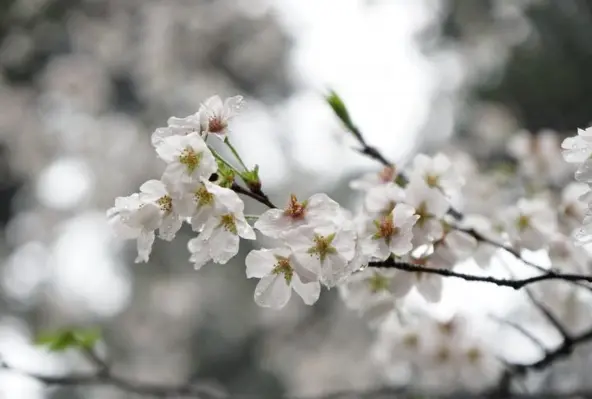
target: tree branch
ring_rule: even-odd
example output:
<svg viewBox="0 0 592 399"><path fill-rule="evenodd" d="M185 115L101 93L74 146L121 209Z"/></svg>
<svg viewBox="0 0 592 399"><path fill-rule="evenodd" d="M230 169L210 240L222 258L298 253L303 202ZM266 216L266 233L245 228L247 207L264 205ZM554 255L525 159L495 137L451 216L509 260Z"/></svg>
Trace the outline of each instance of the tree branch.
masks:
<svg viewBox="0 0 592 399"><path fill-rule="evenodd" d="M467 281L471 281L491 283L499 286L512 288L517 290L534 283L547 280L561 280L570 282L579 281L583 281L592 282L592 276L576 274L547 273L523 279L503 279L486 276L479 276L455 272L448 269L431 268L389 259L385 261L370 262L368 267L387 268L391 268L411 272L416 272L436 274L446 277L450 277L459 278Z"/></svg>
<svg viewBox="0 0 592 399"><path fill-rule="evenodd" d="M271 209L277 208L269 199L268 197L259 190L260 192L258 193L248 190L235 183L234 182L230 188L238 194L241 194L249 197L257 201Z"/></svg>

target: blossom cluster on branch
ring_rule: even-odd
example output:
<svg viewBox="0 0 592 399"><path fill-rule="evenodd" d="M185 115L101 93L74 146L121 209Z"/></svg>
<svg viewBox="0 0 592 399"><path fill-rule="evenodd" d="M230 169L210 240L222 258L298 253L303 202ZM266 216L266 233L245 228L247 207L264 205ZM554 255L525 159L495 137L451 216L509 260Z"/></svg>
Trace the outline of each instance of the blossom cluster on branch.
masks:
<svg viewBox="0 0 592 399"><path fill-rule="evenodd" d="M441 301L445 276L492 283L517 289L544 280L563 280L590 291L589 254L581 244L592 241L592 216L585 219L586 205L592 198L586 184L575 182L557 189L571 169L562 159L581 164L575 178L592 184L592 135L590 128L563 142L563 155L554 135L519 135L509 144L509 151L517 160L517 173L509 175L501 170L483 172L467 154L417 154L409 165L395 165L367 143L339 97L332 93L328 98L329 105L360 145L359 152L381 163L383 168L350 182L350 187L362 194L362 205L353 213L322 192L305 199L287 193L283 208L276 207L264 192L256 166L250 170L230 142L230 124L244 102L240 96L223 100L217 96L208 99L195 114L182 118L170 117L167 127L158 128L151 137L156 154L166 165L161 179L144 182L138 193L115 199L115 206L106 213L119 237L137 240L137 262L148 262L155 237L171 242L185 221L197 235L188 242L189 259L197 270L209 263L224 264L237 255L241 239L256 240L256 231L274 246L252 250L245 259L245 277L259 279L253 298L259 306L279 309L285 307L293 290L308 306L318 301L322 287L337 288L345 304L368 318L387 342L381 348L395 346L394 350L421 372L420 381L436 381L433 370L445 370L443 381L466 381L466 389L482 389L493 385L502 374L503 365L481 341L469 339L456 322L443 323L424 317L415 320L416 325L392 334L392 315L400 316L400 301L414 291L431 304ZM531 277L520 280L469 275L455 271L458 266L471 260L486 271L494 258L504 250L532 269ZM242 196L256 200L269 208L259 216L245 215ZM552 267L536 265L523 257L525 252L546 251ZM234 159L225 159L212 144L227 146ZM584 221L585 225L572 239L572 231ZM516 194L507 188L518 186L524 190Z"/></svg>

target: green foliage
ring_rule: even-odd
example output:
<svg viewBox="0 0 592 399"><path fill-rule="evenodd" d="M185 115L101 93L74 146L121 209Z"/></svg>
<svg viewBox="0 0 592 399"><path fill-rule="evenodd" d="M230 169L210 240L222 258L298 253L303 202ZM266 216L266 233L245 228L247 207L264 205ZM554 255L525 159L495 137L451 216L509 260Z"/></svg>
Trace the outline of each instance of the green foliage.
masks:
<svg viewBox="0 0 592 399"><path fill-rule="evenodd" d="M331 91L329 95L326 98L327 103L330 105L334 112L345 125L351 130L355 128L351 119L348 111L343 101L335 91Z"/></svg>
<svg viewBox="0 0 592 399"><path fill-rule="evenodd" d="M63 329L55 331L41 333L35 340L36 345L45 347L52 352L61 352L71 348L76 349L92 349L101 338L101 332L98 328L82 329L72 328L74 329Z"/></svg>

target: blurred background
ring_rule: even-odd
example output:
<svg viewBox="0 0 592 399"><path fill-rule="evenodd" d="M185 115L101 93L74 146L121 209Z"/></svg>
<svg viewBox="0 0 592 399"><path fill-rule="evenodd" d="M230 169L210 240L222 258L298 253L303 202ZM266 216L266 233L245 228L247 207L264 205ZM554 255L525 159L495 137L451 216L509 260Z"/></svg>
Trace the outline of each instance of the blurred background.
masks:
<svg viewBox="0 0 592 399"><path fill-rule="evenodd" d="M243 259L251 244L242 242L240 255L226 266L211 265L196 273L192 268L185 245L192 232L184 229L173 243L157 242L149 264L134 265L134 245L114 238L106 225L105 211L116 197L134 193L142 182L160 175L162 168L150 145L150 134L170 117L192 114L209 95L244 95L248 104L233 126L232 139L248 164L259 164L264 188L275 203L284 204L290 191L304 197L321 190L348 207L360 200L348 187L349 180L380 166L348 149L352 144L322 98L330 87L341 95L368 141L397 163L405 163L415 152L454 148L466 150L485 163L503 159L508 138L522 129L535 135L548 128L560 135L572 134L577 127L587 127L592 118L592 0L0 0L0 355L17 368L56 374L90 367L77 354L49 354L30 345L37 332L68 326L101 326L104 332L104 352L112 359L115 371L139 380L174 383L190 380L226 392L260 398L278 398L284 395L314 397L333 392L373 388L385 383L368 353L374 338L366 323L341 303L335 290L324 292L316 306L307 307L294 298L282 312L260 309L252 301L255 282L245 279ZM1 398L131 398L111 388L48 388L22 375L0 372ZM475 314L502 306L494 291L478 287L481 299L469 301ZM467 305L466 295L450 295L443 306L448 312ZM256 214L264 209L249 201L247 213Z"/></svg>

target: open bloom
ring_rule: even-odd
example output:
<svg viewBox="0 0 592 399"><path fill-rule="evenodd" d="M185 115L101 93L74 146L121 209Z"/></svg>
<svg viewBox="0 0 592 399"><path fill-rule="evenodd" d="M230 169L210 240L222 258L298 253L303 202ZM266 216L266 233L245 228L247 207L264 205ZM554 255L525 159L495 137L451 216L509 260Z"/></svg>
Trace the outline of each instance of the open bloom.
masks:
<svg viewBox="0 0 592 399"><path fill-rule="evenodd" d="M320 293L320 285L315 274L301 266L288 248L277 248L273 249L252 250L246 257L246 273L248 278L261 278L255 289L254 299L259 306L279 309L285 306L291 297L292 288L300 296L307 305L312 305L318 300Z"/></svg>
<svg viewBox="0 0 592 399"><path fill-rule="evenodd" d="M157 128L152 135L151 140L154 147L158 147L163 142L165 138L178 135L183 136L193 133L201 134L201 125L199 112L183 118L175 117L170 117L167 122L168 126Z"/></svg>
<svg viewBox="0 0 592 399"><path fill-rule="evenodd" d="M207 134L211 133L221 139L225 139L229 131L229 121L237 115L244 102L242 96L236 96L228 98L223 101L219 96L215 95L205 101L200 108L199 112L202 131Z"/></svg>
<svg viewBox="0 0 592 399"><path fill-rule="evenodd" d="M441 220L446 213L449 207L448 202L442 193L437 189L431 188L421 180L414 179L406 189L406 202L415 208L416 215L419 217L413 229L414 245L419 245L432 242L441 238L444 232Z"/></svg>
<svg viewBox="0 0 592 399"><path fill-rule="evenodd" d="M164 183L158 180L149 180L140 187L140 193L139 198L144 203L150 203L158 206L159 210L158 215L159 237L167 241L172 241L182 224L182 218L179 213L178 208L178 194L173 191Z"/></svg>
<svg viewBox="0 0 592 399"><path fill-rule="evenodd" d="M532 199L532 200L521 198L515 206L509 208L502 216L502 218L511 241L519 247L531 250L536 250L544 248L548 243L556 231L557 227L557 223L556 216L546 201L539 199Z"/></svg>
<svg viewBox="0 0 592 399"><path fill-rule="evenodd" d="M231 209L237 204L242 202L237 194L230 189L222 187L213 183L202 177L199 181L185 186L183 195L180 201L178 208L182 216L191 218L190 222L193 230L199 232L210 218L217 213L223 213L225 209Z"/></svg>
<svg viewBox="0 0 592 399"><path fill-rule="evenodd" d="M356 239L356 231L332 225L325 225L319 227L303 226L291 231L284 236L285 242L292 250L295 257L302 266L320 276L320 281L328 287L332 287L342 280L343 276L349 273L349 262L355 257Z"/></svg>
<svg viewBox="0 0 592 399"><path fill-rule="evenodd" d="M200 137L199 133L192 133L185 136L171 136L164 139L156 148L156 150L160 158L168 164L162 178L170 182L182 184L197 181L202 177L209 178L217 169L217 165L215 159L204 140Z"/></svg>
<svg viewBox="0 0 592 399"><path fill-rule="evenodd" d="M450 196L456 194L460 189L464 182L461 176L455 170L448 157L438 152L433 158L423 154L416 155L413 162L413 169L411 175L411 179L422 179L428 187L438 189L446 195Z"/></svg>
<svg viewBox="0 0 592 399"><path fill-rule="evenodd" d="M195 238L189 241L188 248L191 254L190 261L194 263L194 268L199 269L209 261L211 260L216 263L225 264L238 253L240 241L240 237L251 240L256 239L255 232L247 222L243 214L244 204L238 197L236 201L208 218L200 234Z"/></svg>
<svg viewBox="0 0 592 399"><path fill-rule="evenodd" d="M137 193L127 197L118 197L115 201L115 206L107 211L107 215L110 224L117 236L123 239L137 239L137 254L136 263L148 261L155 238L155 230L161 225L161 210L156 204L150 203L144 203Z"/></svg>
<svg viewBox="0 0 592 399"><path fill-rule="evenodd" d="M370 188L366 195L364 203L365 209L370 213L388 215L394 208L397 204L405 200L405 191L400 187L394 183L386 183Z"/></svg>
<svg viewBox="0 0 592 399"><path fill-rule="evenodd" d="M381 185L390 183L394 183L398 176L397 170L395 166L385 166L381 171L364 174L361 178L350 181L349 187L355 190L366 191L370 189Z"/></svg>
<svg viewBox="0 0 592 399"><path fill-rule="evenodd" d="M369 230L370 236L366 237L365 245L366 249L370 255L382 260L386 260L392 254L399 256L406 254L413 249L412 240L413 236L412 231L413 227L419 218L412 206L402 203L395 206L391 213L373 221L374 226Z"/></svg>
<svg viewBox="0 0 592 399"><path fill-rule="evenodd" d="M402 297L406 295L410 288L406 285L401 285L397 277L400 271L393 269L383 269L367 268L362 271L351 276L344 284L340 285L340 294L348 307L357 310L363 310L388 298L393 299Z"/></svg>
<svg viewBox="0 0 592 399"><path fill-rule="evenodd" d="M317 226L324 224L330 223L341 217L339 204L323 193L313 194L308 200L299 202L295 195L291 195L290 200L285 209L270 209L263 213L253 226L265 235L272 238L279 238L295 228L306 225Z"/></svg>

